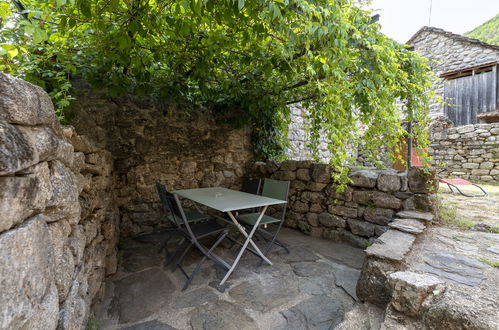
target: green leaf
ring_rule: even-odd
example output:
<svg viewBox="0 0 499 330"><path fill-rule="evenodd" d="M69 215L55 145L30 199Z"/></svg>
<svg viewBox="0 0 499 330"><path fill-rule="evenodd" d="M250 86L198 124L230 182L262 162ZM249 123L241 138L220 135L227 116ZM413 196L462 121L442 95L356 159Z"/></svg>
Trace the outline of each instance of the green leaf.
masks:
<svg viewBox="0 0 499 330"><path fill-rule="evenodd" d="M245 3L245 0L238 0L238 8L240 12L244 7Z"/></svg>
<svg viewBox="0 0 499 330"><path fill-rule="evenodd" d="M38 27L35 27L33 33L33 40L35 44L41 43L41 42L46 40L47 38L47 32Z"/></svg>

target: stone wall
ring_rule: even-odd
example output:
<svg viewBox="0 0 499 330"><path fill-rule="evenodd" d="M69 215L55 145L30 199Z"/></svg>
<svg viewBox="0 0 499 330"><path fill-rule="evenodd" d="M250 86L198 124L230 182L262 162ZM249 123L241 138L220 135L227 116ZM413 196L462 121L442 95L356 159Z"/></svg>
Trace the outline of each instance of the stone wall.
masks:
<svg viewBox="0 0 499 330"><path fill-rule="evenodd" d="M449 127L441 125L436 125L431 131L430 141L432 141L428 150L429 155L433 157L433 165L441 166L442 165L446 167L447 171L440 173L439 176L446 177L455 177L467 179L474 181L492 181L499 182L499 123L491 124L478 124L455 127Z"/></svg>
<svg viewBox="0 0 499 330"><path fill-rule="evenodd" d="M428 183L428 177L418 168L412 168L408 173L389 170L377 170L373 169L361 170L352 169L349 176L352 181L343 193L337 195L336 187L333 183L329 166L324 164L317 164L311 161L294 161L290 160L279 163L271 161L264 163L255 163L252 170L255 176L291 181L285 226L296 228L309 235L334 240L343 240L360 247L366 247L373 242L375 238L381 235L394 225L393 221L399 212L411 210L428 211L432 210L433 202Z"/></svg>
<svg viewBox="0 0 499 330"><path fill-rule="evenodd" d="M83 85L77 87L82 91L75 106L73 124L80 134L85 134L95 145L110 151L115 162L116 180L115 190L121 217L121 235L128 236L157 229L165 224L161 216L160 206L154 182L165 183L170 190L212 186L238 187L252 157L250 142L250 131L246 129L235 130L225 125L217 124L211 114L207 111L197 110L179 115L181 109L169 108L151 101L132 97L111 98L102 93L93 91Z"/></svg>
<svg viewBox="0 0 499 330"><path fill-rule="evenodd" d="M50 98L42 89L26 82L0 73L0 329L80 329L85 326L92 301L103 291L102 283L105 276L116 271L117 216L113 205L112 184L112 162L109 153L93 146L70 127L62 128L57 121Z"/></svg>
<svg viewBox="0 0 499 330"><path fill-rule="evenodd" d="M313 158L311 152L307 146L309 142L308 136L306 129L307 122L305 117L304 109L299 105L293 105L295 106L290 106L291 118L288 135L288 139L290 143L290 147L285 154L292 160L307 160ZM318 153L319 160L328 164L331 154L327 148L326 140L321 140L318 149L319 155Z"/></svg>
<svg viewBox="0 0 499 330"><path fill-rule="evenodd" d="M444 93L444 80L438 77L443 73L483 64L499 60L499 47L482 43L475 39L471 39L436 28L428 27L424 27L408 41L409 45L414 46L414 50L422 56L429 59L429 65L437 78L433 86L433 90L439 95L443 97ZM444 103L434 100L430 107L430 116L435 117L444 114L443 109Z"/></svg>

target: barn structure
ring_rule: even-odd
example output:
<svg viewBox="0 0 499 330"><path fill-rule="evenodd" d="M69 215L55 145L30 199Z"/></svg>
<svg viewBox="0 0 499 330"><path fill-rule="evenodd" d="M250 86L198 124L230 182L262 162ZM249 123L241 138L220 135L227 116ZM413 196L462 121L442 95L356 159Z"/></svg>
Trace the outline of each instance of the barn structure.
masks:
<svg viewBox="0 0 499 330"><path fill-rule="evenodd" d="M434 84L434 91L443 98L442 102L435 101L431 105L431 117L444 115L452 121L455 126L459 126L479 123L480 119L478 115L494 111L499 107L499 87L498 78L499 46L488 44L475 39L469 38L437 28L424 26L406 43L422 56L429 59L429 64L437 78Z"/></svg>

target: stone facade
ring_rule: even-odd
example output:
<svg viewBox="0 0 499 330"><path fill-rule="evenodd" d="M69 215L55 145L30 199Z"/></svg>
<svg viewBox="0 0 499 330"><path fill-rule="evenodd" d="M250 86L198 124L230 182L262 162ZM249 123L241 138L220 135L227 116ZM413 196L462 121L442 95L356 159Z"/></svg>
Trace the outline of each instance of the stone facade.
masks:
<svg viewBox="0 0 499 330"><path fill-rule="evenodd" d="M0 329L82 329L86 324L90 306L94 298L102 293L104 276L116 272L117 217L112 194L112 161L109 153L93 146L83 137L77 135L71 127L64 128L59 125L49 96L40 88L21 80L0 73Z"/></svg>
<svg viewBox="0 0 499 330"><path fill-rule="evenodd" d="M422 56L429 59L429 65L435 74L436 79L434 83L433 88L436 94L443 97L444 93L444 80L438 77L443 73L475 66L495 61L499 61L499 46L490 45L482 42L436 28L430 27L423 27L406 43L414 48L414 50ZM434 100L430 107L430 116L434 117L445 114L443 109L444 103Z"/></svg>
<svg viewBox="0 0 499 330"><path fill-rule="evenodd" d="M448 170L438 175L444 177L455 177L467 179L474 181L499 181L499 123L469 125L454 127L450 124L444 125L440 125L436 124L432 127L431 132L430 141L432 141L428 150L429 155L433 157L433 165L444 165Z"/></svg>
<svg viewBox="0 0 499 330"><path fill-rule="evenodd" d="M75 119L72 123L80 134L85 134L95 145L110 151L114 160L116 177L115 190L121 218L120 225L122 237L151 231L165 225L154 182L162 182L170 190L214 186L220 186L238 188L252 157L250 142L250 131L246 129L235 130L225 125L219 125L208 111L197 110L181 115L174 115L170 112L180 113L180 109L169 109L150 101L131 97L113 99L102 93L91 91L87 86L77 86L82 91L74 108Z"/></svg>
<svg viewBox="0 0 499 330"><path fill-rule="evenodd" d="M286 154L290 159L297 160L308 160L313 158L310 150L307 146L309 142L308 135L306 131L307 119L306 121L305 110L299 105L290 106L291 118L291 122L289 127L288 138L290 146ZM318 156L320 161L326 163L330 160L331 154L327 148L326 140L322 139L318 148Z"/></svg>
<svg viewBox="0 0 499 330"><path fill-rule="evenodd" d="M397 213L404 210L415 210L428 211L432 210L433 204L430 190L427 184L428 177L422 173L421 169L413 168L408 173L389 170L358 170L352 169L349 176L352 181L343 193L337 195L336 187L333 183L329 166L324 164L318 164L311 161L295 161L289 160L281 163L270 161L264 163L258 162L254 164L252 171L254 176L271 178L291 181L285 225L292 228L296 228L308 235L334 240L343 240L360 247L366 247L392 226ZM270 210L278 215L279 210Z"/></svg>

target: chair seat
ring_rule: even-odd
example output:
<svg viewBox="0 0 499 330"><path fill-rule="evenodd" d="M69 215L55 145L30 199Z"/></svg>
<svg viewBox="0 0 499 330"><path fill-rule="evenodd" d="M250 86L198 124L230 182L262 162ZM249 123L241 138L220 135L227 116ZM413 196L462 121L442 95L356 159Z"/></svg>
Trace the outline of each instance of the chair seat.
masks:
<svg viewBox="0 0 499 330"><path fill-rule="evenodd" d="M184 212L189 223L196 222L204 220L208 220L209 216L201 213L195 209L184 209ZM172 214L171 216L171 214L167 216L169 220L179 223L182 223L182 219L177 219L176 217L174 221Z"/></svg>
<svg viewBox="0 0 499 330"><path fill-rule="evenodd" d="M237 220L247 224L249 225L253 225L257 222L258 218L260 215L260 213L249 213L247 214L242 214L237 217ZM265 215L261 219L260 224L266 224L279 222L282 220Z"/></svg>
<svg viewBox="0 0 499 330"><path fill-rule="evenodd" d="M212 219L213 220L206 221L196 224L190 226L191 229L195 237L199 239L206 236L215 234L220 233L226 230L226 227L219 224L219 223ZM188 235L187 229L185 228L180 229L186 234Z"/></svg>

